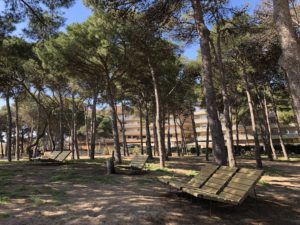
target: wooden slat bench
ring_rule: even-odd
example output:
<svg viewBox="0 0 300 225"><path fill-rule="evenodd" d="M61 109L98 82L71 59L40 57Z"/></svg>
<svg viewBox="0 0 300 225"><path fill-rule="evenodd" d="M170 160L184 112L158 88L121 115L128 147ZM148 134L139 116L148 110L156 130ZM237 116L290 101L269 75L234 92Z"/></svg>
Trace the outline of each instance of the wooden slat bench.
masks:
<svg viewBox="0 0 300 225"><path fill-rule="evenodd" d="M228 174L223 173L227 169L222 166L215 173L202 187L198 188L183 188L182 191L190 194L194 196L206 199L220 202L227 203L234 205L240 205L249 194L252 191L254 191L255 186L263 174L262 170L251 169L245 168L228 168ZM220 173L223 177L218 176ZM218 171L221 170L221 172Z"/></svg>
<svg viewBox="0 0 300 225"><path fill-rule="evenodd" d="M215 165L210 164L206 164L197 175L194 176L189 182L185 182L181 180L172 178L173 177L166 176L168 177L159 177L158 179L162 182L169 185L174 188L181 190L184 188L198 188L208 181L207 180L215 173L215 171L220 167Z"/></svg>
<svg viewBox="0 0 300 225"><path fill-rule="evenodd" d="M116 166L117 168L130 169L128 170L142 171L148 159L148 155L136 155L132 160L129 165L118 165Z"/></svg>
<svg viewBox="0 0 300 225"><path fill-rule="evenodd" d="M243 168L233 168L226 166L222 166L206 165L195 177L188 182L184 182L177 179L172 178L168 177L161 177L158 179L162 182L191 195L197 197L220 202L227 203L234 205L240 205L244 200L250 193L251 191L255 191L255 186L263 174L262 170Z"/></svg>
<svg viewBox="0 0 300 225"><path fill-rule="evenodd" d="M54 160L60 155L61 151L53 151L49 153L47 153L44 155L40 157L32 158L30 159L35 160L39 160L43 161L43 160L45 161L50 160Z"/></svg>

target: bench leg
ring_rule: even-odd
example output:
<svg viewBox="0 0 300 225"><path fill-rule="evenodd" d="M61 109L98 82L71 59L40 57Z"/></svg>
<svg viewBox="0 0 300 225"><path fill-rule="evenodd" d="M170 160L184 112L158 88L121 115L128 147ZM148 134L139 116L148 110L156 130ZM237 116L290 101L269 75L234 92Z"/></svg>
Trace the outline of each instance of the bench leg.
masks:
<svg viewBox="0 0 300 225"><path fill-rule="evenodd" d="M212 211L212 207L213 205L212 200L208 200L210 201L210 204L209 215L211 218Z"/></svg>

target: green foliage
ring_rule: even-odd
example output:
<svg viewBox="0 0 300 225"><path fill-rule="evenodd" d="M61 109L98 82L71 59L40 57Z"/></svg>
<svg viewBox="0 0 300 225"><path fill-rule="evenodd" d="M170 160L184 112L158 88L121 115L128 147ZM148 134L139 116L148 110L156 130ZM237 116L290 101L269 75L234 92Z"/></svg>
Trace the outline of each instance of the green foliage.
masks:
<svg viewBox="0 0 300 225"><path fill-rule="evenodd" d="M5 219L10 217L10 214L6 213L0 213L0 219Z"/></svg>

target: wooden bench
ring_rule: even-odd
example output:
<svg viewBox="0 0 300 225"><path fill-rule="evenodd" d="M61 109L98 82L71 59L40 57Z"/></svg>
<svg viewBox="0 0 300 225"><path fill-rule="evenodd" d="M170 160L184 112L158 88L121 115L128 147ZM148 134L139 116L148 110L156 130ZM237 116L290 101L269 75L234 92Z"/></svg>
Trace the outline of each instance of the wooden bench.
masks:
<svg viewBox="0 0 300 225"><path fill-rule="evenodd" d="M135 155L133 159L132 160L129 165L118 165L115 167L119 168L133 170L138 171L142 171L148 159L148 155Z"/></svg>
<svg viewBox="0 0 300 225"><path fill-rule="evenodd" d="M255 186L263 174L262 170L243 168L239 168L235 167L233 168L226 166L220 166L220 167L212 165L211 166L207 165L192 179L187 183L169 178L159 178L160 181L191 195L197 197L219 202L228 203L234 205L240 205L245 199L252 191L255 193Z"/></svg>
<svg viewBox="0 0 300 225"><path fill-rule="evenodd" d="M217 170L215 174L201 187L197 189L195 188L183 188L182 191L197 197L220 202L227 203L234 205L240 205L250 193L251 191L255 192L255 186L263 174L262 170L251 169L245 168L234 168L226 167L220 167L221 173ZM228 174L224 173L228 168ZM219 175L222 174L222 176Z"/></svg>
<svg viewBox="0 0 300 225"><path fill-rule="evenodd" d="M206 164L197 175L194 176L189 182L185 182L181 180L177 179L174 179L174 177L166 176L168 177L159 177L158 180L166 184L170 185L170 187L173 187L177 189L181 190L184 188L189 188L187 187L194 188L198 188L204 184L214 173L219 167L219 166L214 165L210 164Z"/></svg>
<svg viewBox="0 0 300 225"><path fill-rule="evenodd" d="M66 159L71 153L71 151L53 151L49 156L48 158L35 158L34 162L43 162L43 164L48 164L59 163L59 164L63 163Z"/></svg>
<svg viewBox="0 0 300 225"><path fill-rule="evenodd" d="M57 162L62 162L66 160L67 158L71 153L71 151L62 151L54 160Z"/></svg>
<svg viewBox="0 0 300 225"><path fill-rule="evenodd" d="M30 158L33 160L39 160L43 161L44 159L44 161L51 160L55 160L61 153L61 151L54 151L47 153L41 156L42 157Z"/></svg>

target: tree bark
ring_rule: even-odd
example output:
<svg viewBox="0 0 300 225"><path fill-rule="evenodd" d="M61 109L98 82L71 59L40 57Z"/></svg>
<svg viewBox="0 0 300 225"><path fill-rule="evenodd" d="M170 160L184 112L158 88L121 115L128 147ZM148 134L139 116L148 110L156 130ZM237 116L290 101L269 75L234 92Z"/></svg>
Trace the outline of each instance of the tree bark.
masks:
<svg viewBox="0 0 300 225"><path fill-rule="evenodd" d="M167 121L168 125L167 136L167 145L168 149L167 152L167 156L172 156L171 142L171 138L170 127L171 129L170 120L170 113L168 113L168 117ZM168 160L168 157L167 158Z"/></svg>
<svg viewBox="0 0 300 225"><path fill-rule="evenodd" d="M152 120L153 126L153 131L154 147L154 155L159 155L158 152L158 143L157 134L156 119L156 114L157 113L153 112L153 116Z"/></svg>
<svg viewBox="0 0 300 225"><path fill-rule="evenodd" d="M228 162L230 167L234 167L236 166L236 162L234 157L233 148L233 139L232 122L230 116L230 108L228 92L227 87L227 80L223 63L222 55L221 42L221 35L219 23L217 23L217 52L218 66L220 75L222 94L223 98L224 112L225 125L226 129L226 142L227 148Z"/></svg>
<svg viewBox="0 0 300 225"><path fill-rule="evenodd" d="M24 153L24 133L25 133L24 129L21 129L21 150L22 156Z"/></svg>
<svg viewBox="0 0 300 225"><path fill-rule="evenodd" d="M12 127L12 117L10 105L10 96L9 91L7 88L6 95L6 99L7 117L7 129L6 133L7 139L6 147L7 151L7 158L10 163L12 160Z"/></svg>
<svg viewBox="0 0 300 225"><path fill-rule="evenodd" d="M184 156L187 152L186 146L185 135L183 125L181 126L180 124L179 128L180 126L181 136L181 148L182 152L181 150L181 155Z"/></svg>
<svg viewBox="0 0 300 225"><path fill-rule="evenodd" d="M212 138L214 145L214 155L216 163L220 165L226 165L226 155L224 139L221 123L218 117L216 101L215 89L214 88L212 76L213 76L212 72L211 57L209 41L209 31L206 26L204 22L203 9L200 0L191 0L194 13L194 17L196 25L197 30L201 40L200 45L202 58L203 78L204 90L209 123L211 131Z"/></svg>
<svg viewBox="0 0 300 225"><path fill-rule="evenodd" d="M90 148L89 139L89 135L88 120L88 106L84 106L85 122L86 138L86 142L88 157L90 154Z"/></svg>
<svg viewBox="0 0 300 225"><path fill-rule="evenodd" d="M130 156L129 155L129 153L127 145L126 133L125 120L124 104L122 101L121 105L122 109L121 108L122 112L122 121L121 125L122 129L123 141L124 155Z"/></svg>
<svg viewBox="0 0 300 225"><path fill-rule="evenodd" d="M73 121L72 126L73 134L72 145L74 146L74 150L76 155L76 158L79 159L80 157L78 145L78 141L77 126L77 109L75 99L75 95L76 94L72 93L72 117ZM75 156L74 157L75 159Z"/></svg>
<svg viewBox="0 0 300 225"><path fill-rule="evenodd" d="M270 87L269 88L269 89L271 100L272 107L275 115L275 120L277 128L279 139L282 151L283 151L283 153L285 160L289 160L289 159L285 146L283 139L283 136L282 135L280 123L278 117L277 111L277 107L274 100L273 94Z"/></svg>
<svg viewBox="0 0 300 225"><path fill-rule="evenodd" d="M15 114L16 119L15 123L16 127L16 140L15 138L16 144L16 150L15 154L16 160L19 160L20 158L20 146L19 135L20 137L19 132L19 107L18 100L19 99L15 98L15 112L16 116Z"/></svg>
<svg viewBox="0 0 300 225"><path fill-rule="evenodd" d="M165 167L165 162L166 154L164 140L163 135L164 133L162 129L162 121L163 121L161 109L161 99L158 81L158 79L153 67L151 64L149 57L148 59L148 64L152 78L153 85L154 89L155 100L156 106L156 120L155 120L157 131L158 149L160 162L160 166L161 168Z"/></svg>
<svg viewBox="0 0 300 225"><path fill-rule="evenodd" d="M209 161L209 150L208 152L209 144L209 138L210 134L209 136L210 132L210 128L209 130L210 126L209 128L209 122L207 122L206 138L206 161Z"/></svg>
<svg viewBox="0 0 300 225"><path fill-rule="evenodd" d="M121 152L119 138L118 124L117 126L118 121L117 116L117 112L115 106L115 102L113 94L111 89L110 82L109 74L107 74L107 89L109 101L109 104L111 108L112 124L113 128L114 146L116 153L116 159L117 163L121 164L122 163Z"/></svg>
<svg viewBox="0 0 300 225"><path fill-rule="evenodd" d="M173 119L175 130L176 145L177 151L178 156L180 156L180 152L179 145L178 137L177 126L175 113L173 113Z"/></svg>
<svg viewBox="0 0 300 225"><path fill-rule="evenodd" d="M150 125L149 118L149 110L147 104L147 102L145 107L146 111L145 119L146 125L146 145L147 153L150 159L153 159L152 151L151 142Z"/></svg>
<svg viewBox="0 0 300 225"><path fill-rule="evenodd" d="M91 140L90 155L90 159L94 160L95 159L95 155L96 139L96 109L98 97L98 92L96 91L94 91L93 98L92 108L91 123Z"/></svg>
<svg viewBox="0 0 300 225"><path fill-rule="evenodd" d="M0 145L1 149L1 158L4 158L4 150L2 137L1 135L0 139L1 147Z"/></svg>
<svg viewBox="0 0 300 225"><path fill-rule="evenodd" d="M262 168L262 163L260 153L260 147L257 130L256 125L256 120L254 111L253 104L252 96L250 92L250 87L249 87L247 75L244 73L243 77L245 84L246 93L247 97L249 110L250 111L252 130L254 138L255 146L255 151L256 167L258 168Z"/></svg>
<svg viewBox="0 0 300 225"><path fill-rule="evenodd" d="M238 109L237 106L235 111L236 115L236 119L235 123L236 131L236 144L237 152L241 152L238 150L240 150L239 145L239 118L238 113Z"/></svg>
<svg viewBox="0 0 300 225"><path fill-rule="evenodd" d="M59 120L59 124L60 140L60 151L63 151L64 149L64 136L63 121L63 111L64 109L62 96L60 92L59 93L59 97L60 107Z"/></svg>
<svg viewBox="0 0 300 225"><path fill-rule="evenodd" d="M264 94L263 98L265 114L266 121L269 134L269 140L273 156L273 159L277 159L276 151L274 147L272 136L272 131L270 122L269 117L269 112L267 104L267 102L265 94Z"/></svg>
<svg viewBox="0 0 300 225"><path fill-rule="evenodd" d="M142 104L139 104L139 116L140 122L139 120L140 130L140 140L141 152L142 156L144 153L143 138L143 123L142 125L143 121L143 117L142 108Z"/></svg>
<svg viewBox="0 0 300 225"><path fill-rule="evenodd" d="M293 26L289 6L289 0L273 0L274 14L274 19L282 50L282 57L280 62L281 66L285 69L287 75L289 86L290 93L292 98L294 110L298 122L299 130L300 128L300 67L300 44L298 39L296 35L296 31Z"/></svg>
<svg viewBox="0 0 300 225"><path fill-rule="evenodd" d="M200 156L200 150L198 142L196 127L194 115L194 109L191 105L190 114L191 114L191 118L193 133L194 139L196 151L197 156Z"/></svg>

